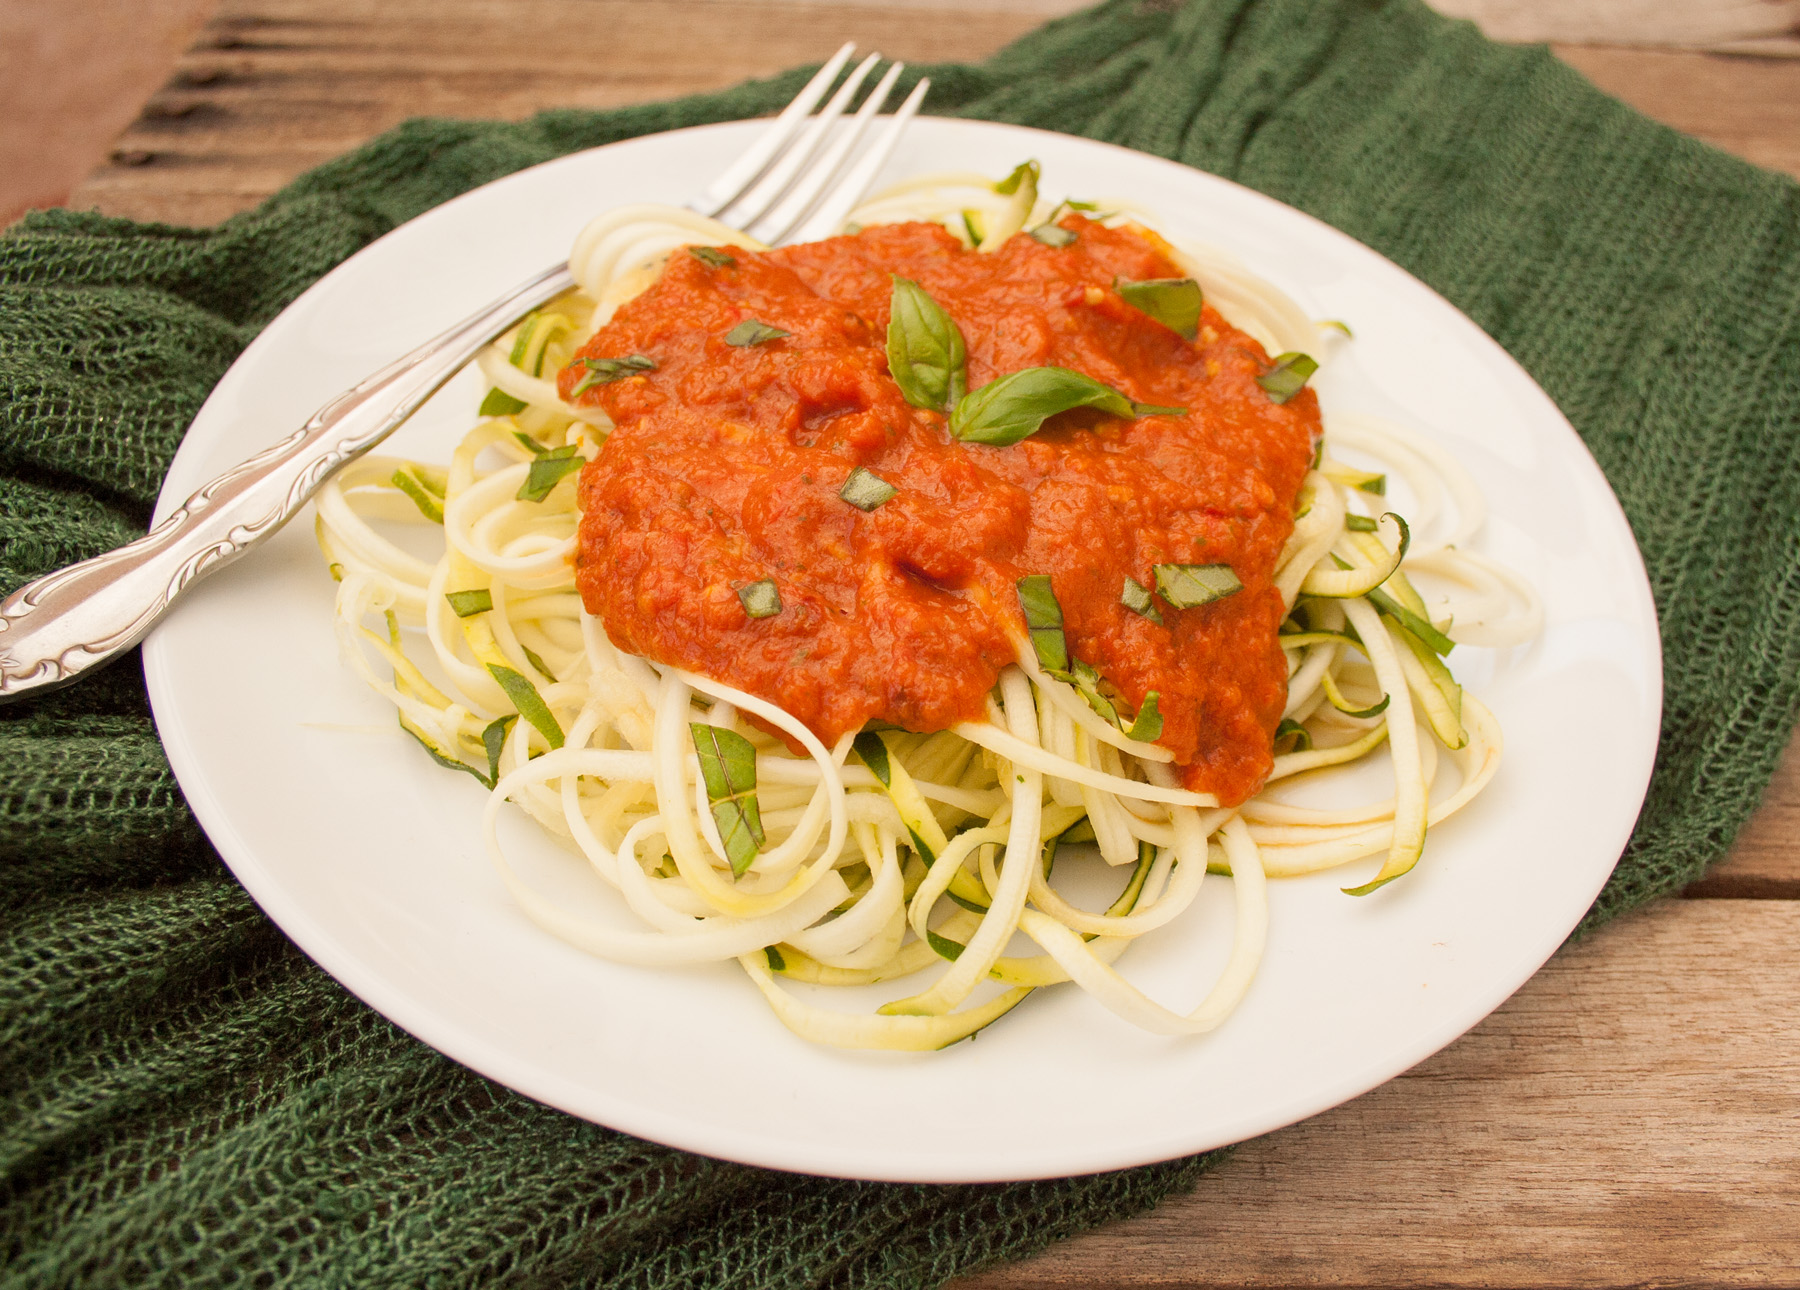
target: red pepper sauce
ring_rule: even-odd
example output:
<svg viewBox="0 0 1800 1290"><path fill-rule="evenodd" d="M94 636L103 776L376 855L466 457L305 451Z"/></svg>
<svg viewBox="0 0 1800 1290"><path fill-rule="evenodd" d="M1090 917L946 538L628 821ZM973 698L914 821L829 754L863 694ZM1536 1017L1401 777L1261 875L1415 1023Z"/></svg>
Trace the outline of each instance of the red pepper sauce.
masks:
<svg viewBox="0 0 1800 1290"><path fill-rule="evenodd" d="M1235 805L1261 787L1286 692L1286 667L1275 637L1284 611L1271 581L1321 421L1310 389L1278 406L1255 381L1271 364L1262 346L1206 306L1194 343L1123 302L1112 282L1182 276L1150 236L1068 217L1075 241L1057 249L1020 234L991 255L968 252L942 227L921 223L874 227L850 236L758 254L734 249L735 266L716 267L677 251L656 284L621 308L579 357L651 356L656 370L586 390L577 401L602 406L618 426L581 478L577 582L585 604L621 649L708 675L781 705L828 743L874 718L922 732L984 718L986 696L1025 638L1014 583L1025 574L1049 573L1073 654L1096 668L1133 710L1158 691L1163 734L1188 786ZM1126 421L1085 409L1056 416L1023 442L1002 448L953 441L943 416L908 406L886 368L885 335L894 273L915 280L957 321L968 343L968 389L1030 366L1062 365L1103 381L1140 402L1189 410ZM1244 590L1209 604L1179 611L1159 599L1161 626L1120 603L1125 576L1154 589L1153 565L1230 563ZM838 498L857 465L895 486L898 494L869 514ZM737 589L773 578L783 609L773 617L750 618ZM748 318L792 333L767 343L731 347L724 335ZM575 361L558 378L565 399L587 370Z"/></svg>

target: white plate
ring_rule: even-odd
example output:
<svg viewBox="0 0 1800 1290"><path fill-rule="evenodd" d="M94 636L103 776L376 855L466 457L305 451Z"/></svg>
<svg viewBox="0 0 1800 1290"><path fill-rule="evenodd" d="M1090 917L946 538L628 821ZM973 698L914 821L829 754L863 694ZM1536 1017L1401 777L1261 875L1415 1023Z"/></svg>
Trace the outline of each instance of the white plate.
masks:
<svg viewBox="0 0 1800 1290"><path fill-rule="evenodd" d="M1044 991L973 1041L933 1055L856 1054L812 1046L786 1032L735 965L655 972L598 961L538 930L510 901L478 842L479 785L434 766L335 656L329 581L305 520L199 588L148 641L143 656L159 729L188 801L235 874L293 941L369 1004L445 1054L544 1103L659 1142L761 1166L872 1179L951 1181L1018 1179L1120 1168L1243 1140L1334 1106L1401 1072L1462 1034L1517 989L1561 943L1602 885L1630 833L1652 766L1660 707L1659 643L1645 574L1624 518L1600 471L1551 401L1498 346L1439 296L1361 244L1267 197L1176 164L1085 140L997 125L920 119L891 161L889 178L954 167L1001 175L1026 155L1042 159L1048 193L1128 196L1161 213L1171 232L1228 247L1318 317L1350 320L1357 336L1318 378L1326 408L1378 413L1438 436L1481 482L1494 514L1478 546L1532 578L1547 600L1548 629L1534 646L1499 654L1464 646L1452 662L1503 723L1507 756L1491 789L1433 836L1418 870L1367 900L1340 895L1343 873L1273 884L1269 953L1242 1008L1213 1036L1173 1041L1138 1032L1074 990ZM158 516L208 477L289 431L334 393L562 254L590 216L617 203L682 199L734 157L760 127L735 123L628 141L542 165L465 195L394 231L329 274L274 321L224 377L193 424L168 476ZM1215 878L1187 917L1136 946L1121 966L1175 1007L1192 1007L1221 963L1229 936L1230 885ZM396 451L442 461L471 420L481 383L467 371L394 439ZM541 843L531 870L586 901L579 865Z"/></svg>

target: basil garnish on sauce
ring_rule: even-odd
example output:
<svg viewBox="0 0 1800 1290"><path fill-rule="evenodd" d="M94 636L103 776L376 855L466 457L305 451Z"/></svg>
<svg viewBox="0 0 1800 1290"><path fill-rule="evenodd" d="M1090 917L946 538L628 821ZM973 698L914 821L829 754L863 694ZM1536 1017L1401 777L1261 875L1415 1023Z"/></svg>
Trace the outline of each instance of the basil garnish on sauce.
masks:
<svg viewBox="0 0 1800 1290"><path fill-rule="evenodd" d="M1120 600L1123 605L1134 612L1160 625L1164 622L1159 610L1156 608L1150 591L1127 574L1124 580Z"/></svg>
<svg viewBox="0 0 1800 1290"><path fill-rule="evenodd" d="M754 619L771 617L780 613L783 607L777 587L773 579L766 578L737 589L737 594L747 614Z"/></svg>
<svg viewBox="0 0 1800 1290"><path fill-rule="evenodd" d="M1062 674L1068 671L1069 660L1060 605L1053 592L1049 575L1037 574L1020 578L1015 586L1039 664L1048 671Z"/></svg>
<svg viewBox="0 0 1800 1290"><path fill-rule="evenodd" d="M1115 416L1130 419L1155 414L1182 415L1187 409L1139 404L1107 385L1067 368L1050 366L1029 368L992 381L958 403L950 419L951 434L959 440L1001 446L1014 444L1036 432L1048 417L1080 407L1093 407Z"/></svg>
<svg viewBox="0 0 1800 1290"><path fill-rule="evenodd" d="M1131 727L1124 731L1128 738L1144 742L1153 742L1161 735L1163 728L1163 719L1159 711L1159 691L1149 691L1146 696Z"/></svg>
<svg viewBox="0 0 1800 1290"><path fill-rule="evenodd" d="M658 364L646 355L635 354L616 358L584 358L576 360L589 370L571 391L571 400L596 386L615 382L645 371L655 370Z"/></svg>
<svg viewBox="0 0 1800 1290"><path fill-rule="evenodd" d="M1158 564L1153 567L1158 593L1173 606L1180 609L1191 608L1217 600L1241 590L1243 585L1229 564Z"/></svg>
<svg viewBox="0 0 1800 1290"><path fill-rule="evenodd" d="M1135 281L1115 277L1114 287L1126 303L1190 341L1196 339L1203 300L1202 292L1198 283L1190 278Z"/></svg>
<svg viewBox="0 0 1800 1290"><path fill-rule="evenodd" d="M754 746L744 737L721 727L695 722L690 728L711 810L734 878L741 877L754 861L765 839L757 797L756 755Z"/></svg>
<svg viewBox="0 0 1800 1290"><path fill-rule="evenodd" d="M838 494L841 499L865 512L872 512L896 495L898 489L859 465L851 471Z"/></svg>
<svg viewBox="0 0 1800 1290"><path fill-rule="evenodd" d="M691 246L686 249L691 256L712 268L736 267L738 262L733 256L719 248L707 246Z"/></svg>
<svg viewBox="0 0 1800 1290"><path fill-rule="evenodd" d="M1318 369L1318 363L1308 355L1298 352L1286 352L1277 357L1270 371L1256 378L1257 382L1267 393L1271 401L1278 404L1284 404L1302 389L1310 377Z"/></svg>
<svg viewBox="0 0 1800 1290"><path fill-rule="evenodd" d="M1029 235L1041 244L1054 248L1066 247L1077 240L1077 234L1052 222L1046 222L1029 230Z"/></svg>
<svg viewBox="0 0 1800 1290"><path fill-rule="evenodd" d="M541 502L564 476L580 469L585 463L576 446L571 444L544 453L531 461L526 479L516 494L518 500Z"/></svg>
<svg viewBox="0 0 1800 1290"><path fill-rule="evenodd" d="M773 326L755 319L745 319L730 330L724 338L727 344L737 347L745 347L763 344L775 340L791 336L791 332Z"/></svg>
<svg viewBox="0 0 1800 1290"><path fill-rule="evenodd" d="M966 345L956 322L916 282L894 275L887 338L887 353L890 372L909 404L929 411L948 412L959 404L966 390Z"/></svg>

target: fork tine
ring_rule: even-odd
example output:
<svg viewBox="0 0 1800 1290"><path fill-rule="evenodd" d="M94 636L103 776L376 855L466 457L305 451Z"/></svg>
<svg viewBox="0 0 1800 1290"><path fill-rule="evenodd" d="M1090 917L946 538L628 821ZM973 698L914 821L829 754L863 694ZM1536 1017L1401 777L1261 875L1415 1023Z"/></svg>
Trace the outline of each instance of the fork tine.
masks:
<svg viewBox="0 0 1800 1290"><path fill-rule="evenodd" d="M830 145L813 165L797 179L794 188L780 204L747 232L770 245L778 244L830 189L846 166L847 159L888 97L905 64L897 62L892 64L867 97L847 129L839 130Z"/></svg>
<svg viewBox="0 0 1800 1290"><path fill-rule="evenodd" d="M879 135L874 145L832 191L815 212L797 229L792 231L790 240L800 242L815 240L833 235L863 195L896 146L907 125L917 113L931 83L929 78L922 78L908 97L889 120L884 132Z"/></svg>
<svg viewBox="0 0 1800 1290"><path fill-rule="evenodd" d="M855 42L846 42L816 73L751 148L729 167L700 195L688 203L689 208L709 217L715 216L738 200L763 174L802 128L807 118L855 50Z"/></svg>
<svg viewBox="0 0 1800 1290"><path fill-rule="evenodd" d="M871 54L851 73L819 112L808 120L804 132L757 184L725 213L718 216L722 221L738 228L748 228L784 195L811 162L835 121L842 115L850 100L879 59L879 54Z"/></svg>

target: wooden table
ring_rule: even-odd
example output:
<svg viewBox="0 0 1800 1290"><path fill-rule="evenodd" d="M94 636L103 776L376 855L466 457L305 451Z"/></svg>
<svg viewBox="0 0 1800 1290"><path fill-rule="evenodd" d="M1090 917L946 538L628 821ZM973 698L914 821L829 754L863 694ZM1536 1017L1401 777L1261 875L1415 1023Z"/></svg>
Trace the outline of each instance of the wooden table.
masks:
<svg viewBox="0 0 1800 1290"><path fill-rule="evenodd" d="M1562 953L1491 1018L1444 1052L1356 1102L1241 1147L1233 1161L1151 1215L1075 1239L1037 1258L962 1281L962 1290L1071 1286L1481 1286L1800 1285L1800 758L1792 747L1765 804L1725 861L1686 894L1638 912ZM297 174L413 114L518 117L547 106L608 106L705 90L821 57L844 37L908 60L976 59L1036 24L1055 0L833 5L694 0L647 3L445 0L229 0L71 203L134 217L208 223L251 205ZM1758 163L1800 175L1800 61L1583 46L1558 49L1564 59L1641 110Z"/></svg>

